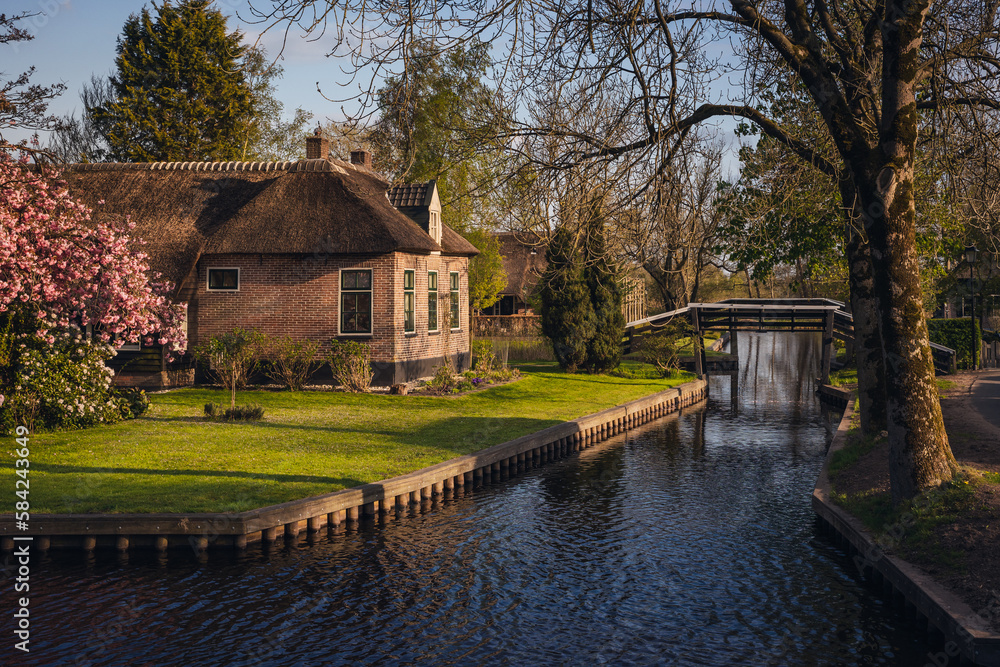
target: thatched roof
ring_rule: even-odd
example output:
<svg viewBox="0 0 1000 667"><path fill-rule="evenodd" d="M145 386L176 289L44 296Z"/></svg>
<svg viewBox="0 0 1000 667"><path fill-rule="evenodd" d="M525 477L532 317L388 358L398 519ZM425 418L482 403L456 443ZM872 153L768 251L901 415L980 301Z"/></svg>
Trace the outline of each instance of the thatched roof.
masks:
<svg viewBox="0 0 1000 667"><path fill-rule="evenodd" d="M381 254L395 251L473 255L478 251L449 229L440 246L412 220L392 206L386 195L388 184L372 171L335 160L316 159L293 162L164 163L71 165L62 174L74 196L93 209L94 220L128 216L136 226L133 234L147 242L143 249L150 257L150 265L179 287L201 255L222 253L257 254Z"/></svg>
<svg viewBox="0 0 1000 667"><path fill-rule="evenodd" d="M501 253L505 270L507 274L507 285L502 294L513 294L524 298L532 292L539 277L548 265L545 258L546 247L545 240L533 233L502 233L497 235L501 242Z"/></svg>

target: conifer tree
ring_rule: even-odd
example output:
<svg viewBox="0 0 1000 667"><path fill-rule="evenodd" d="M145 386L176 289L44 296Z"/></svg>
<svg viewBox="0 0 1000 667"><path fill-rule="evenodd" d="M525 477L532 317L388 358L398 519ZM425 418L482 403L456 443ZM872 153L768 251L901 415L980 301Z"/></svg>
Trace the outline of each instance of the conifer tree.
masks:
<svg viewBox="0 0 1000 667"><path fill-rule="evenodd" d="M592 207L591 216L587 229L586 261L583 276L588 288L595 319L594 335L588 342L585 366L589 372L604 372L615 368L620 364L625 323L623 311L623 290L618 274L608 256L605 240L605 220L599 203Z"/></svg>
<svg viewBox="0 0 1000 667"><path fill-rule="evenodd" d="M541 322L543 334L550 339L557 360L562 368L571 374L587 361L588 344L595 334L595 317L589 289L584 278L581 258L571 233L562 226L553 236L546 253L548 265L539 282L539 295L541 302Z"/></svg>
<svg viewBox="0 0 1000 667"><path fill-rule="evenodd" d="M166 2L154 7L155 17L147 8L129 17L118 40L116 64L117 70L110 78L116 98L107 104L88 110L98 125L105 128L111 158L118 161L216 161L240 159L251 113L251 92L239 62L246 49L239 32L227 33L225 18L219 10L210 8L211 0L183 0L176 5Z"/></svg>

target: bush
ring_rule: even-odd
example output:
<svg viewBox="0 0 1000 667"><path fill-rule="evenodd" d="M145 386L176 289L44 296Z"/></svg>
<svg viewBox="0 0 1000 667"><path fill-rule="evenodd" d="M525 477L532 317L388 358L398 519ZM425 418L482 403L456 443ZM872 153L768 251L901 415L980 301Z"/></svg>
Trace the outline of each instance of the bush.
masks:
<svg viewBox="0 0 1000 667"><path fill-rule="evenodd" d="M113 372L104 363L116 354L110 346L87 341L78 331L62 332L50 331L45 340L28 333L16 335L10 355L11 363L7 376L10 386L0 393L6 394L0 407L0 423L6 432L20 424L33 431L43 428L78 428L103 423L116 423L129 414L129 410L112 386Z"/></svg>
<svg viewBox="0 0 1000 667"><path fill-rule="evenodd" d="M257 404L250 404L242 406L237 406L224 410L220 404L207 403L204 408L205 416L210 419L219 419L229 421L258 421L264 418L264 408Z"/></svg>
<svg viewBox="0 0 1000 667"><path fill-rule="evenodd" d="M669 377L679 369L679 352L682 342L688 338L690 326L686 319L675 319L656 333L648 333L641 339L641 351L644 361L657 367L664 377Z"/></svg>
<svg viewBox="0 0 1000 667"><path fill-rule="evenodd" d="M973 322L971 318L955 318L951 319L935 319L927 320L928 331L931 342L951 348L956 350L958 364L967 368L971 366L970 359L978 366L982 337L978 322ZM974 323L976 342L974 346L971 340L973 323Z"/></svg>
<svg viewBox="0 0 1000 667"><path fill-rule="evenodd" d="M472 352L474 359L474 368L478 374L490 374L497 365L497 360L493 350L493 345L492 341L485 339L475 339L472 343Z"/></svg>
<svg viewBox="0 0 1000 667"><path fill-rule="evenodd" d="M328 358L335 382L353 392L364 392L369 389L373 375L371 364L371 349L369 345L351 340L344 341L332 340L331 345L331 350Z"/></svg>
<svg viewBox="0 0 1000 667"><path fill-rule="evenodd" d="M150 404L150 400L144 391L140 389L122 389L117 392L123 408L123 418L137 418L148 411Z"/></svg>
<svg viewBox="0 0 1000 667"><path fill-rule="evenodd" d="M258 331L237 328L225 333L213 336L205 343L194 349L194 356L207 365L220 384L231 392L231 400L230 409L235 409L236 390L245 386L248 378L260 365L260 348L263 337Z"/></svg>
<svg viewBox="0 0 1000 667"><path fill-rule="evenodd" d="M263 367L264 372L273 382L281 384L294 391L301 390L309 378L316 372L312 364L319 347L318 343L311 341L295 341L290 336L274 337L263 335L260 344L260 357L264 360Z"/></svg>
<svg viewBox="0 0 1000 667"><path fill-rule="evenodd" d="M448 364L443 364L437 368L433 377L427 384L431 388L443 392L449 392L457 385L458 381L453 372Z"/></svg>

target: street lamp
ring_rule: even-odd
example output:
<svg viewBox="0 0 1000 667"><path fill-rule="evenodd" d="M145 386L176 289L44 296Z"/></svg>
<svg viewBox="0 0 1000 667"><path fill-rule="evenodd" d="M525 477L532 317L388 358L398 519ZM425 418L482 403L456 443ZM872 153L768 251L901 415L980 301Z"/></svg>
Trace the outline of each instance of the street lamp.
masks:
<svg viewBox="0 0 1000 667"><path fill-rule="evenodd" d="M977 263L978 249L974 246L965 246L965 258L970 268L970 287L972 304L971 325L971 336L972 344L970 348L972 356L970 363L974 371L977 370L976 358L977 356L976 321L976 286L973 271Z"/></svg>

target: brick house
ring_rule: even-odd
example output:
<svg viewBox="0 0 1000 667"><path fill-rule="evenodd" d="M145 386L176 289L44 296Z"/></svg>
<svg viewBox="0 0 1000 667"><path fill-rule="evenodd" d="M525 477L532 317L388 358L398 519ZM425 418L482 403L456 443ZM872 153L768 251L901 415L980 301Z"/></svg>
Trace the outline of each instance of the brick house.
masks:
<svg viewBox="0 0 1000 667"><path fill-rule="evenodd" d="M320 157L330 154L327 141L318 136L307 139L307 159L294 162L161 163L72 165L63 174L73 195L93 209L93 217L130 216L153 269L173 283L175 300L186 304L189 350L210 336L239 327L320 342L318 361L328 353L330 340L359 340L372 346L374 385L394 384L428 376L447 354L459 371L469 368L468 261L478 250L442 223L435 183L393 188L372 169L368 152L353 152L351 163ZM194 383L194 370L190 353L171 364L158 346L122 348L112 362L118 384L149 387L177 386ZM392 201L405 202L401 210Z"/></svg>

